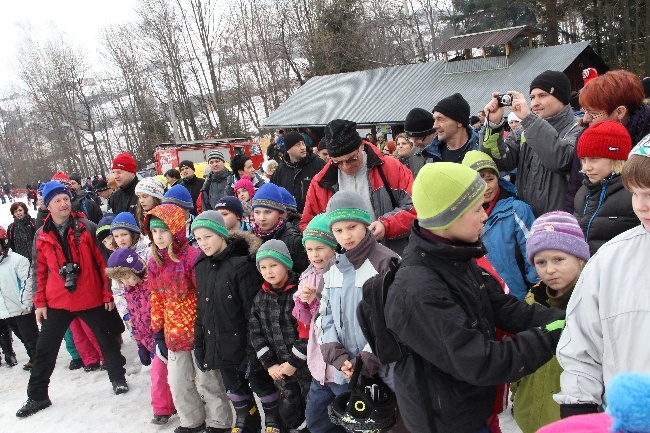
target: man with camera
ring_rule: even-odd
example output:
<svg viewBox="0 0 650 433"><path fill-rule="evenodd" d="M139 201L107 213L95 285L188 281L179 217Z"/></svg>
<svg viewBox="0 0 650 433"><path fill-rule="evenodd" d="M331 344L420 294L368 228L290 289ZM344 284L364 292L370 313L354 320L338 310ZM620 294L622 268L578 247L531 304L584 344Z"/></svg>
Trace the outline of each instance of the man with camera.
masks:
<svg viewBox="0 0 650 433"><path fill-rule="evenodd" d="M96 225L71 211L70 193L64 185L56 181L50 181L44 185L42 192L43 203L50 212L43 225L36 233L34 260L35 270L31 277L36 279L36 291L34 301L36 320L42 325L27 391L28 399L22 408L15 414L19 417L27 417L51 405L48 393L48 385L55 366L57 355L66 330L75 317L79 317L91 328L97 339L105 359L105 366L115 394L125 393L129 389L125 379L125 359L120 352L119 342L110 327L109 311L115 308L107 279L104 275L105 264L95 236Z"/></svg>
<svg viewBox="0 0 650 433"><path fill-rule="evenodd" d="M523 94L515 91L510 91L502 95L497 92L492 94L492 98L485 108L488 122L482 133L481 150L491 155L501 172L517 169L516 185L519 198L531 206L536 216L555 210L564 210L567 185L567 177L570 173L576 140L581 130L574 118L572 109L569 104L571 89L568 77L562 72L548 70L536 77L530 85L531 108ZM519 143L517 134L509 134L504 140L504 106L508 106L520 120L523 130Z"/></svg>

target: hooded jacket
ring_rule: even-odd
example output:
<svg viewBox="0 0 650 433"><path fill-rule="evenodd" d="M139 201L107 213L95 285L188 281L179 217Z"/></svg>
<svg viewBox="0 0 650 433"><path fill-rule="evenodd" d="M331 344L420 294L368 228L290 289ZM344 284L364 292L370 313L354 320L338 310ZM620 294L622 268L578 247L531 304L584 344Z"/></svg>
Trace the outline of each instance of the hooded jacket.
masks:
<svg viewBox="0 0 650 433"><path fill-rule="evenodd" d="M381 242L399 255L407 244L411 225L416 216L411 197L413 178L411 171L394 158L383 156L376 147L366 143L364 147L367 157L369 184L371 188L370 197L374 213L385 227L385 237ZM311 181L300 223L300 230L304 231L308 223L317 215L325 211L328 202L332 195L339 190L338 179L338 168L329 162ZM397 206L393 206L385 185L379 173L379 166L383 172L395 199Z"/></svg>
<svg viewBox="0 0 650 433"><path fill-rule="evenodd" d="M291 163L288 155L286 155L284 161L281 162L271 177L270 182L286 189L295 197L297 204L297 212L302 213L305 206L305 201L311 180L324 168L325 162L319 157L308 151L306 156L294 164Z"/></svg>
<svg viewBox="0 0 650 433"><path fill-rule="evenodd" d="M213 210L217 202L223 197L227 195L226 189L228 184L228 179L231 173L225 166L224 169L217 173L211 172L203 184L202 189L202 205L203 211L208 210Z"/></svg>
<svg viewBox="0 0 650 433"><path fill-rule="evenodd" d="M552 357L555 349L550 335L538 327L564 317L564 312L539 306L531 306L503 293L499 284L490 274L480 269L474 260L486 254L482 243L453 245L426 238L415 221L403 263L388 291L385 310L387 326L400 340L423 358L424 374L431 397L436 427L438 432L471 432L484 425L493 411L497 385L515 381L535 371ZM395 365L395 382L398 404L407 429L413 432L431 431L427 426L427 417L416 376L413 356L408 356ZM513 339L506 337L496 342L496 327L518 335Z"/></svg>
<svg viewBox="0 0 650 433"><path fill-rule="evenodd" d="M222 253L208 257L203 252L195 266L196 271L198 302L195 329L195 354L198 362L206 369L239 368L248 355L255 356L249 340L248 326L254 297L259 291L263 281L261 276L255 266L255 254L262 242L251 233L231 232L228 239L228 244Z"/></svg>
<svg viewBox="0 0 650 433"><path fill-rule="evenodd" d="M78 190L73 190L73 196L71 202L72 209L76 212L83 212L89 220L96 224L100 221L103 215L100 208L85 189L82 188Z"/></svg>
<svg viewBox="0 0 650 433"><path fill-rule="evenodd" d="M137 218L136 213L136 208L138 200L137 196L135 193L135 188L139 180L138 179L137 174L128 186L123 186L114 191L108 199L108 206L112 213L117 214L124 212L129 212Z"/></svg>
<svg viewBox="0 0 650 433"><path fill-rule="evenodd" d="M26 283L29 276L30 263L28 259L21 255L9 249L6 255L0 255L0 319L4 319L21 315L26 314L22 309L31 309L33 303L31 291L26 290Z"/></svg>

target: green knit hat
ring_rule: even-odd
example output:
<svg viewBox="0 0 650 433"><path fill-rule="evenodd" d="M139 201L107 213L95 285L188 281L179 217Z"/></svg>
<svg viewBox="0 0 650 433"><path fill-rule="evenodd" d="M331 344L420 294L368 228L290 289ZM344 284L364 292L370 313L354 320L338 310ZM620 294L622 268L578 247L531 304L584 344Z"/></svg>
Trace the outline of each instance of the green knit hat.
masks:
<svg viewBox="0 0 650 433"><path fill-rule="evenodd" d="M417 213L420 226L427 229L434 229L438 230L447 228L457 221L462 215L466 211L478 201L482 199L487 187L486 183L480 177L479 173L461 164L446 162L424 164L413 184L412 191L412 200Z"/></svg>
<svg viewBox="0 0 650 433"><path fill-rule="evenodd" d="M164 221L156 217L151 217L150 221L149 222L149 227L150 229L157 228L168 230L170 230L168 226L166 225Z"/></svg>
<svg viewBox="0 0 650 433"><path fill-rule="evenodd" d="M499 175L499 170L492 158L487 154L483 152L476 150L471 150L466 153L463 159L462 164L478 172L479 171L485 169L491 169L496 172L497 176Z"/></svg>
<svg viewBox="0 0 650 433"><path fill-rule="evenodd" d="M326 220L330 231L333 224L340 221L355 221L360 222L368 226L371 222L370 212L366 207L362 198L358 193L351 191L337 191L331 198L326 207Z"/></svg>
<svg viewBox="0 0 650 433"><path fill-rule="evenodd" d="M284 265L289 269L293 269L293 262L289 251L286 245L282 240L272 239L265 242L258 250L256 254L256 265L259 270L259 262L263 259L268 258L272 258Z"/></svg>
<svg viewBox="0 0 650 433"><path fill-rule="evenodd" d="M309 222L303 233L302 241L303 247L308 239L320 242L330 246L335 249L338 243L329 229L327 222L326 214L323 213L316 216Z"/></svg>
<svg viewBox="0 0 650 433"><path fill-rule="evenodd" d="M225 226L225 223L222 216L218 211L212 210L207 211L203 212L196 217L192 223L191 227L192 233L198 228L205 228L211 230L225 239L228 239L228 231Z"/></svg>

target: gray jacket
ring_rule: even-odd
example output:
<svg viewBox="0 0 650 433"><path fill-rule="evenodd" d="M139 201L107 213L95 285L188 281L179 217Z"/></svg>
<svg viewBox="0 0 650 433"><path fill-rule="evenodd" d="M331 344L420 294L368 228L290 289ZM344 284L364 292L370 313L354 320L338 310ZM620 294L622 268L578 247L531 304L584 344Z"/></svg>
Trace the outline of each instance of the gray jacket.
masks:
<svg viewBox="0 0 650 433"><path fill-rule="evenodd" d="M204 182L202 190L202 210L213 210L219 199L226 195L226 189L228 185L228 178L231 174L228 169L225 168L218 173L210 173L208 179Z"/></svg>
<svg viewBox="0 0 650 433"><path fill-rule="evenodd" d="M536 217L552 210L565 210L565 196L577 137L581 129L575 121L571 107L567 105L558 114L544 119L532 113L522 120L523 131L520 144L513 133L504 139L502 126L482 128L480 140L481 145L480 150L491 155L500 170L505 171L517 169L516 186L519 198L531 206Z"/></svg>

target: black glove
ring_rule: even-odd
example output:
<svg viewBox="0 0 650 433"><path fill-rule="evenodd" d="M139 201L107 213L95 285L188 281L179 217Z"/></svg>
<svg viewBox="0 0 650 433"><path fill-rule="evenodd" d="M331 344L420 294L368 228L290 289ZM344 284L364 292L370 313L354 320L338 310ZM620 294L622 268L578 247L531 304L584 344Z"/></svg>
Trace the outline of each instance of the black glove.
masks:
<svg viewBox="0 0 650 433"><path fill-rule="evenodd" d="M560 414L562 419L573 416L577 415L581 415L598 413L598 404L560 404Z"/></svg>
<svg viewBox="0 0 650 433"><path fill-rule="evenodd" d="M164 335L163 331L152 334L155 342L155 352L164 363L167 364L168 354L168 350L165 342Z"/></svg>
<svg viewBox="0 0 650 433"><path fill-rule="evenodd" d="M206 365L204 363L205 355L204 348L199 346L194 347L195 363L198 369L203 372L207 371L207 368L203 365Z"/></svg>
<svg viewBox="0 0 650 433"><path fill-rule="evenodd" d="M362 373L365 376L371 378L376 375L379 370L382 366L381 362L379 360L373 353L365 351L361 351L360 355L363 362Z"/></svg>
<svg viewBox="0 0 650 433"><path fill-rule="evenodd" d="M149 350L143 345L138 343L138 355L143 366L148 366L151 364L151 356Z"/></svg>

